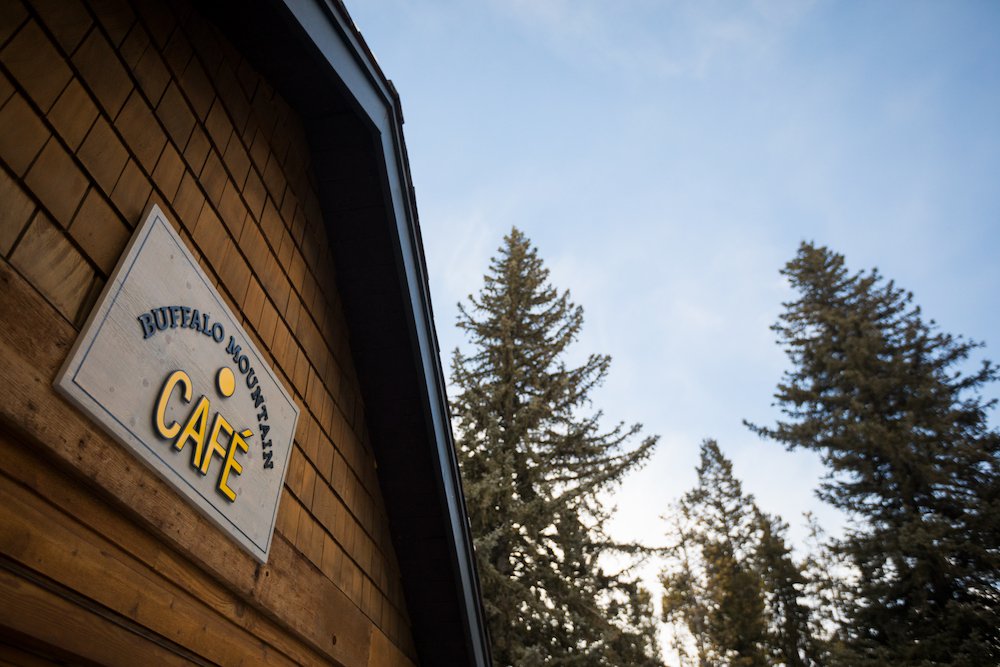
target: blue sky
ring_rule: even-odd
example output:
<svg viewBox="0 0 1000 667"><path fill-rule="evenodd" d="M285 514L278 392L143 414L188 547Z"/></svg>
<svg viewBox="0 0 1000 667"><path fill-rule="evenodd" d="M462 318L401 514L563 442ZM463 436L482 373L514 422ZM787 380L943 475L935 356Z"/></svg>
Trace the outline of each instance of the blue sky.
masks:
<svg viewBox="0 0 1000 667"><path fill-rule="evenodd" d="M811 496L822 468L814 456L760 441L742 426L743 419L769 424L776 417L770 398L786 364L769 327L792 294L777 273L804 239L841 251L855 270L875 266L913 292L926 313L949 331L987 342L986 355L1000 359L1000 261L1000 2L712 2L557 0L358 0L347 7L403 102L406 134L446 372L451 348L464 343L454 325L457 302L478 289L489 259L513 224L535 242L557 286L569 289L585 310L585 329L574 354L610 353L615 362L595 401L611 418L640 422L662 438L657 455L615 498L620 510L614 529L621 538L661 542L669 503L692 485L700 440L715 436L763 508L784 515L796 540L802 536L801 511L813 510L834 530L840 520Z"/></svg>

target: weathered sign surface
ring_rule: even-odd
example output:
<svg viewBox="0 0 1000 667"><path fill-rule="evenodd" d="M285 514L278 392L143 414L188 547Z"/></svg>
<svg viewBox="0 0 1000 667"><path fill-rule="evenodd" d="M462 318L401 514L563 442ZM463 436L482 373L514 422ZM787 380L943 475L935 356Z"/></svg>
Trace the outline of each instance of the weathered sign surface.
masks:
<svg viewBox="0 0 1000 667"><path fill-rule="evenodd" d="M262 562L266 563L299 409L162 212L155 204L145 221L139 226L56 380L56 387ZM237 256L224 261L243 261Z"/></svg>

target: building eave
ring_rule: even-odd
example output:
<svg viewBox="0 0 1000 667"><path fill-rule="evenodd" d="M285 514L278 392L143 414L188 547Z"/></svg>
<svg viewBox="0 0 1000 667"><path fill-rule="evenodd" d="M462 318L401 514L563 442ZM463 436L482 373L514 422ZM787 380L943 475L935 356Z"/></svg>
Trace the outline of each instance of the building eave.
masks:
<svg viewBox="0 0 1000 667"><path fill-rule="evenodd" d="M400 563L418 656L422 664L491 664L472 541L454 446L415 198L407 159L400 97L382 71L342 3L329 0L218 0L205 3L204 9L278 89L304 121L323 211L331 235L337 278L348 322L351 350L357 366L370 433L394 543ZM355 151L358 173L342 174L344 150Z"/></svg>

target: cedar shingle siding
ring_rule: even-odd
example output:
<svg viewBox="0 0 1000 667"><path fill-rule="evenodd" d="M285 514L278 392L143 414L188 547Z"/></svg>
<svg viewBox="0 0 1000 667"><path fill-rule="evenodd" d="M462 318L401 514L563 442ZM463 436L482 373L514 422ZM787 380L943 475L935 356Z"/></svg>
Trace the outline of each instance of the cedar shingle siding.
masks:
<svg viewBox="0 0 1000 667"><path fill-rule="evenodd" d="M217 30L186 3L118 0L21 2L3 0L0 12L0 313L0 523L0 627L0 657L30 635L37 654L60 658L57 648L108 664L134 664L138 652L164 664L198 659L225 664L307 664L333 660L352 665L408 664L415 656L400 577L376 472L333 265L301 123L290 107ZM301 408L269 563L262 567L101 430L55 394L51 383L137 224L153 202L161 207Z"/></svg>

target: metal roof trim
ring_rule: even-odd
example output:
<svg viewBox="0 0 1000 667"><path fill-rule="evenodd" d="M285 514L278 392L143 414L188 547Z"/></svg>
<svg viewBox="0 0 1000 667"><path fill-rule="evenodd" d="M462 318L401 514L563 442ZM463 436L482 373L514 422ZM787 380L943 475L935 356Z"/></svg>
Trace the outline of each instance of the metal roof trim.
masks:
<svg viewBox="0 0 1000 667"><path fill-rule="evenodd" d="M380 135L383 161L389 189L388 197L394 217L397 249L404 270L410 313L415 357L422 374L427 409L430 413L437 458L438 483L443 508L447 515L455 575L463 595L464 629L475 665L491 665L491 658L472 541L454 447L443 372L441 365L416 206L402 130L403 118L399 97L393 85L385 76L343 4L335 0L281 0L304 34L310 39Z"/></svg>

